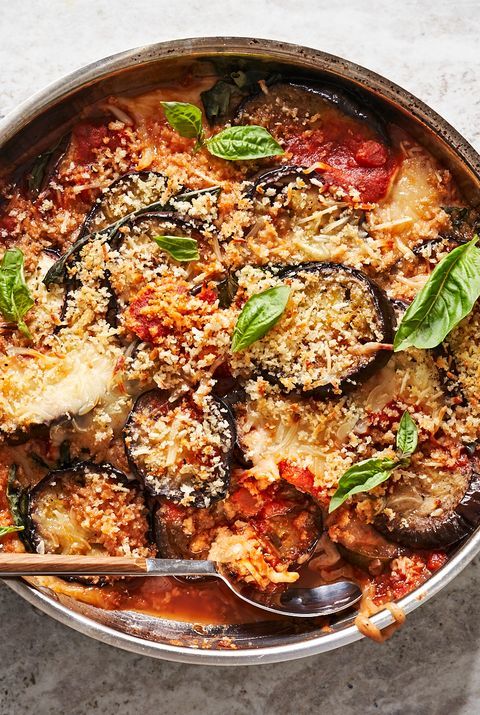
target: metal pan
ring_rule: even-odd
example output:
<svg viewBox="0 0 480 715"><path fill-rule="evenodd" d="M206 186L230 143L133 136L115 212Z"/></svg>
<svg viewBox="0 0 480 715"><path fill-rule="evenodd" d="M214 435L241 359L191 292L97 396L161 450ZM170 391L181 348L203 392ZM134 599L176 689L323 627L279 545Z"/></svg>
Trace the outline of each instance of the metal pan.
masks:
<svg viewBox="0 0 480 715"><path fill-rule="evenodd" d="M22 104L0 123L0 171L9 171L49 145L52 138L74 122L84 107L101 98L117 92L136 92L154 86L159 79L173 78L193 63L201 67L210 61L219 59L247 65L261 63L287 74L299 74L334 81L352 89L408 127L410 131L449 167L468 199L474 203L480 203L480 156L462 136L424 103L388 80L364 68L332 55L292 44L247 38L204 38L161 43L131 50L96 62L61 79ZM276 662L298 658L338 648L362 637L354 625L352 614L340 615L327 633L316 623L304 622L297 624L268 622L251 625L205 626L153 617L139 613L101 610L20 581L8 580L8 585L28 602L65 624L87 635L120 648L145 655L188 663L230 665ZM480 550L480 531L477 531L456 550L445 566L424 585L400 601L400 606L408 613L446 586L472 559ZM380 629L393 622L389 611L382 611L371 619Z"/></svg>

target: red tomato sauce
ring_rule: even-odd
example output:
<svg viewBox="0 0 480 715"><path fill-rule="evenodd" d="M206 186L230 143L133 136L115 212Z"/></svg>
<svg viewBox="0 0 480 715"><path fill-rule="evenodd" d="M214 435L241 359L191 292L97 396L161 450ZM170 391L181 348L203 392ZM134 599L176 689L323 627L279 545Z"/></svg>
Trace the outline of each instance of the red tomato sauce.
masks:
<svg viewBox="0 0 480 715"><path fill-rule="evenodd" d="M370 203L378 202L385 196L400 162L399 156L378 138L372 140L372 132L367 126L363 126L347 117L337 115L323 122L321 128L305 129L299 134L295 131L286 136L285 149L289 156L288 161L299 165L310 166L316 163L326 164L327 168L319 169L323 179L329 184L337 185L347 190L351 187L357 189L363 202Z"/></svg>

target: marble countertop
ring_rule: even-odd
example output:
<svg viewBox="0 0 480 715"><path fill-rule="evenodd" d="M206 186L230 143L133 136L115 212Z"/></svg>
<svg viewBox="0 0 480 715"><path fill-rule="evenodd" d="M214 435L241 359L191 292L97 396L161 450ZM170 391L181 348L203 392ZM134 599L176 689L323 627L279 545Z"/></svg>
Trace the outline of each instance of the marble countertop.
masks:
<svg viewBox="0 0 480 715"><path fill-rule="evenodd" d="M41 614L0 584L0 715L91 715L129 715L136 711L189 715L258 715L325 712L394 715L477 715L480 695L480 558L440 594L408 617L404 628L383 646L365 640L330 653L290 663L223 669L167 663L119 651L82 636ZM327 0L192 0L182 3L146 0L0 0L0 116L45 84L82 65L123 49L169 39L207 35L259 36L304 44L343 56L389 77L430 104L480 150L480 56L478 40L480 5L476 0L402 0L344 0L342 4Z"/></svg>

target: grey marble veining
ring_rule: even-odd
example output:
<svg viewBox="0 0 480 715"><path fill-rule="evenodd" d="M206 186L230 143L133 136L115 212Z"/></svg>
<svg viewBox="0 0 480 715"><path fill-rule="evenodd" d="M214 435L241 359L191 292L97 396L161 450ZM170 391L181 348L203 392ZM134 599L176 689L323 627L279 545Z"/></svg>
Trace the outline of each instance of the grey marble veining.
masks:
<svg viewBox="0 0 480 715"><path fill-rule="evenodd" d="M408 617L406 625L392 640L381 646L364 640L338 651L290 663L226 669L171 664L119 651L81 636L38 612L0 585L0 715L90 715L129 715L136 712L194 715L279 715L327 713L401 715L477 715L480 711L480 560L475 561L450 587ZM0 0L0 116L40 87L83 64L130 47L168 39L206 35L254 35L300 43L338 54L384 74L428 102L480 149L480 59L479 42L480 6L476 0L433 1L291 0L193 0L181 3L161 0Z"/></svg>

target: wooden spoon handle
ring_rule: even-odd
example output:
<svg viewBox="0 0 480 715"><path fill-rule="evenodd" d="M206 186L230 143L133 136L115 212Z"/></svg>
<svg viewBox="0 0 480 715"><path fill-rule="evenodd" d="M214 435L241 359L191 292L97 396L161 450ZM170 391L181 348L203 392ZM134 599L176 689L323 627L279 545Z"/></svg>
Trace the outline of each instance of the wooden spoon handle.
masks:
<svg viewBox="0 0 480 715"><path fill-rule="evenodd" d="M56 575L141 575L147 572L146 558L97 556L85 556L46 554L45 555L21 553L0 553L0 575L7 576L39 575L37 576Z"/></svg>

